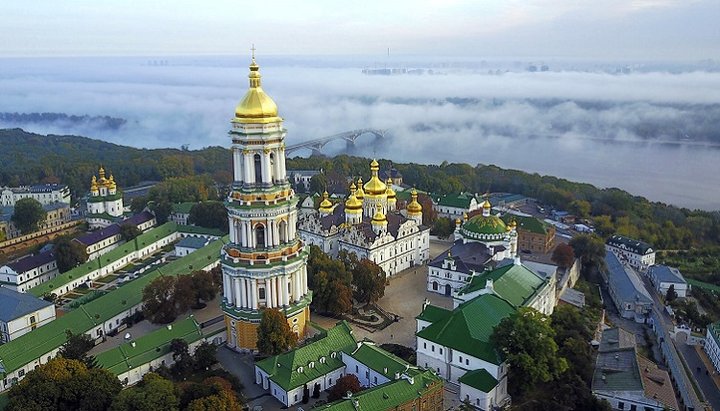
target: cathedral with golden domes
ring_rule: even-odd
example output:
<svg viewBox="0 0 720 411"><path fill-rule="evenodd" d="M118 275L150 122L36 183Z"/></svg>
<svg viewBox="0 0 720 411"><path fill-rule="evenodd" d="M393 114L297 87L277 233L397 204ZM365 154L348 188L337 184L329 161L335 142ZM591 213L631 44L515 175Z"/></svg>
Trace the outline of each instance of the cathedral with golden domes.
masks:
<svg viewBox="0 0 720 411"><path fill-rule="evenodd" d="M106 227L113 223L117 218L122 216L124 212L123 200L122 193L118 190L117 185L112 174L107 179L104 168L100 166L98 173L99 178L93 175L90 186L90 192L87 201L87 208L86 219L91 229L102 228Z"/></svg>
<svg viewBox="0 0 720 411"><path fill-rule="evenodd" d="M327 192L323 193L323 199L317 210L307 213L300 217L298 228L302 240L307 244L313 244L318 246L329 255L336 257L341 250L356 254L359 259L368 259L379 265L389 277L401 271L426 262L429 257L429 227L423 226L422 215L422 207L417 200L417 193L413 188L411 201L404 210L397 210L397 196L392 187L392 181L383 182L379 177L379 163L374 159L370 164L371 177L364 185L361 179L350 185L350 192L345 201L335 204L330 201Z"/></svg>
<svg viewBox="0 0 720 411"><path fill-rule="evenodd" d="M249 75L249 89L236 108L229 133L232 143L233 184L226 202L229 221L229 241L220 252L223 277L223 292L222 307L225 318L228 347L240 351L257 350L257 330L264 309L275 308L283 313L291 329L301 338L305 336L310 317L309 306L312 296L307 283L307 249L297 235L297 198L287 177L285 162L285 129L276 104L262 89L260 72L253 52Z"/></svg>

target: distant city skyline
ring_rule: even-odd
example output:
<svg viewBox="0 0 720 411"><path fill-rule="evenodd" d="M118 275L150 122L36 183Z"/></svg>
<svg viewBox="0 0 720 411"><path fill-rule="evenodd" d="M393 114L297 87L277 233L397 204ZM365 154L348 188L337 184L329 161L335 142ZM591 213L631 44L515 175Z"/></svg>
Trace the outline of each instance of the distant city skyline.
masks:
<svg viewBox="0 0 720 411"><path fill-rule="evenodd" d="M720 2L713 0L559 1L537 0L513 1L415 0L350 2L342 5L326 0L308 2L272 1L251 4L225 0L208 3L164 0L149 2L111 0L102 2L78 1L57 3L46 0L27 2L11 0L0 7L0 57L39 56L148 55L236 55L249 52L250 44L255 44L260 55L386 55L388 47L395 54L483 57L621 59L666 61L720 59L720 29L716 19L720 14Z"/></svg>

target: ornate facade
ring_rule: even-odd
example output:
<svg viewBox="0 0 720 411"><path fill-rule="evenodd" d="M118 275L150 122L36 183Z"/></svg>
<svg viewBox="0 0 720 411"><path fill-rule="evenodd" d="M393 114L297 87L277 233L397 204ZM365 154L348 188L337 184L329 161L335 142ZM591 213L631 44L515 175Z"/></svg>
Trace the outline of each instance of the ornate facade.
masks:
<svg viewBox="0 0 720 411"><path fill-rule="evenodd" d="M117 218L123 215L124 210L122 194L118 189L113 174L106 178L104 169L101 165L99 169L99 179L95 176L92 177L89 196L87 200L87 213L86 217L91 229L102 228L106 227L113 223Z"/></svg>
<svg viewBox="0 0 720 411"><path fill-rule="evenodd" d="M257 330L264 308L277 308L284 313L292 330L302 337L309 319L309 304L312 297L307 285L307 252L296 232L297 218L297 198L288 180L285 165L285 131L275 103L262 89L260 72L253 53L249 77L250 88L236 109L229 134L232 139L234 181L226 204L230 226L229 241L220 254L223 273L223 299L222 306L225 316L228 346L236 350L256 350Z"/></svg>
<svg viewBox="0 0 720 411"><path fill-rule="evenodd" d="M356 187L354 182L350 188L350 194L342 204L333 204L325 192L318 210L305 213L300 219L298 227L301 237L305 243L317 245L326 253L336 257L341 250L356 254L359 259L369 259L377 264L390 276L414 266L423 264L429 257L429 227L422 225L422 207L417 200L417 193L413 188L411 201L403 214L396 209L397 198L390 179L385 183L378 177L379 165L374 159L370 165L371 177L365 185L360 178Z"/></svg>

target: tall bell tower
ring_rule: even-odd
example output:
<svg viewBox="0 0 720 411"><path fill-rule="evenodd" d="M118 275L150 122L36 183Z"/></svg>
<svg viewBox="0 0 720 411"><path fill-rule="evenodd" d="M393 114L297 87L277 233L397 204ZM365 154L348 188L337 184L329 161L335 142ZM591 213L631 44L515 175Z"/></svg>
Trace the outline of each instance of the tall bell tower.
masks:
<svg viewBox="0 0 720 411"><path fill-rule="evenodd" d="M307 286L307 251L301 242L296 230L298 200L287 178L285 163L285 131L275 103L262 89L260 75L253 48L249 77L249 89L236 109L229 134L232 140L233 170L233 185L226 202L229 217L230 241L220 253L223 275L223 309L225 317L228 346L239 351L256 349L257 331L263 310L276 307L284 314L292 331L303 337L310 317L309 310L312 295Z"/></svg>

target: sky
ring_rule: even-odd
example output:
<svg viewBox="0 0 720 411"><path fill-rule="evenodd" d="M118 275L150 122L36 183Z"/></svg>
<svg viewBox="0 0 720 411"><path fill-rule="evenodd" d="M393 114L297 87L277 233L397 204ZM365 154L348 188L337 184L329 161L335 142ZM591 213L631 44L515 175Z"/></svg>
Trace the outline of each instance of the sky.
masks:
<svg viewBox="0 0 720 411"><path fill-rule="evenodd" d="M463 0L263 1L249 2L233 0L200 1L192 0L107 0L101 1L3 0L0 11L0 57L28 56L187 55L243 55L253 43L264 55L385 55L388 48L395 54L451 56L675 61L679 60L720 59L720 0Z"/></svg>

